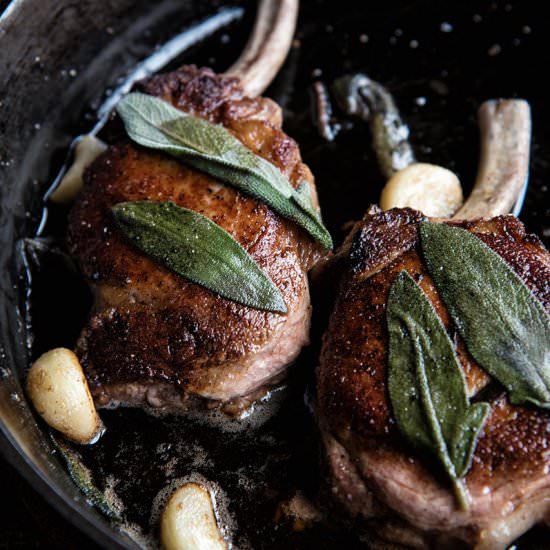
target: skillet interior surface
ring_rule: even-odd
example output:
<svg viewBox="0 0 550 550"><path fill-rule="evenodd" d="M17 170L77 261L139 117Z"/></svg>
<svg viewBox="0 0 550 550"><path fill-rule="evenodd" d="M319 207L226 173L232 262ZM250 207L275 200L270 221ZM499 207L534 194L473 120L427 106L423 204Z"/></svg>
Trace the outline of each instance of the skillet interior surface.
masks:
<svg viewBox="0 0 550 550"><path fill-rule="evenodd" d="M55 13L33 1L17 2L0 23L0 40L9 45L0 55L0 203L2 224L1 275L0 412L4 452L51 503L103 546L133 546L130 539L122 537L89 506L70 481L44 427L30 411L20 385L30 361L54 346L73 346L91 302L87 289L62 252L67 212L61 208L43 209L42 197L63 162L71 138L93 127L96 109L111 88L140 59L177 32L222 8L244 6L243 15L184 54L166 68L189 62L224 71L241 51L254 18L254 3L164 1L159 3L114 1L98 9L95 2L56 2ZM303 158L315 174L325 220L337 242L343 240L345 222L359 218L370 203L376 202L384 182L378 171L366 124L348 119L334 107L334 123L340 130L333 143L323 139L314 125L312 83L318 80L328 85L342 74L363 71L390 88L411 131L413 145L419 160L440 164L457 172L467 192L475 175L479 142L475 111L483 100L495 97L523 97L532 104L534 133L530 185L521 219L549 245L550 241L549 204L545 181L549 174L550 137L548 131L550 86L540 74L550 24L539 3L470 1L458 3L426 1L366 3L360 8L352 1L311 0L302 2L298 32L288 61L267 93L284 108L286 132L300 143ZM319 484L317 434L305 394L310 385L330 300L320 292L313 296L316 314L311 345L294 366L288 390L279 394L280 411L260 428L237 432L173 417L159 418L131 409L101 412L108 431L96 446L78 449L98 488L110 491L121 505L124 528L141 544L149 544L157 535L158 509L169 487L193 476L213 482L237 548L360 548L362 542L330 520L310 529L296 530L288 521L275 522L279 504L298 490L315 500ZM539 548L549 534L538 527L517 543L519 548ZM48 246L25 245L21 239L35 236L39 226ZM24 33L19 30L32 10L38 10ZM21 248L26 247L28 266L22 261Z"/></svg>

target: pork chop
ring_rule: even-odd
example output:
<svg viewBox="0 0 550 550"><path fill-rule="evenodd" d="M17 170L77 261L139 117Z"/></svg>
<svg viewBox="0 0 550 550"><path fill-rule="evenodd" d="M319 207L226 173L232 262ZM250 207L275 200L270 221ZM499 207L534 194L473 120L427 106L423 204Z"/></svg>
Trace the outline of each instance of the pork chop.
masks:
<svg viewBox="0 0 550 550"><path fill-rule="evenodd" d="M320 365L317 372L317 411L326 459L329 496L355 525L362 525L370 534L383 540L414 548L504 548L533 524L550 520L550 412L536 407L511 405L502 387L492 380L475 362L450 324L449 315L427 271L420 252L418 223L426 218L419 212L408 209L395 209L385 212L372 209L354 229L339 255L339 266L343 272L339 296L324 338ZM391 284L400 270L406 270L424 290L457 347L471 398L482 392L483 400L490 403L491 411L478 442L471 467L465 479L472 500L470 510L459 510L447 478L436 466L415 452L400 433L393 415L387 387L388 339L385 306ZM508 263L550 312L550 255L536 236L526 234L522 224L514 216L501 216L488 220L449 222L476 235Z"/></svg>
<svg viewBox="0 0 550 550"><path fill-rule="evenodd" d="M319 247L302 228L279 216L264 204L166 154L149 150L132 143L123 133L112 130L110 147L87 169L83 191L69 214L68 246L95 294L94 307L75 348L98 406L121 404L158 407L168 410L186 410L192 396L232 406L255 399L281 378L308 340L311 311L307 273L322 253ZM140 200L170 201L201 213L230 233L241 244L277 286L287 306L288 314L267 312L240 305L187 280L159 264L132 246L116 226L110 208L119 202ZM217 75L208 69L185 66L174 72L146 79L136 86L137 90L164 99L182 111L224 126L248 148L277 166L295 187L307 180L313 203L318 206L312 173L302 162L297 144L281 131L281 109L270 99L244 97L238 79Z"/></svg>

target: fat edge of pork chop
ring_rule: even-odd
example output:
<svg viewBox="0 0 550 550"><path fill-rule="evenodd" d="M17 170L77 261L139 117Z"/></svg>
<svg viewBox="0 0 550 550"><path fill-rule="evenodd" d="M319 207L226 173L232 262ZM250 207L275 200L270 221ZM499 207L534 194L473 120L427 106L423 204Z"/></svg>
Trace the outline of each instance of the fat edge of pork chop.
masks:
<svg viewBox="0 0 550 550"><path fill-rule="evenodd" d="M275 214L264 204L167 155L134 145L113 123L109 148L86 170L84 188L69 216L68 245L96 296L91 315L79 338L76 350L98 406L122 404L161 407L167 410L185 410L194 396L243 408L283 376L286 368L308 342L311 311L307 272L321 255L320 247L299 227ZM277 286L289 308L286 315L253 309L226 299L175 274L134 248L116 227L110 209L119 202L138 200L170 201L203 214L225 229L241 244ZM267 98L245 98L237 81L194 66L185 66L171 73L152 77L138 83L137 90L164 99L185 112L222 125L251 150L277 166L295 187L307 181L313 202L318 205L312 174L302 162L297 144L282 132L280 107Z"/></svg>
<svg viewBox="0 0 550 550"><path fill-rule="evenodd" d="M492 381L468 354L463 343L450 325L450 318L427 272L419 250L418 224L425 216L411 209L396 209L385 212L373 209L358 224L339 255L339 266L343 273L339 296L325 335L317 379L317 413L326 460L327 496L347 518L384 540L413 548L503 548L536 523L548 521L550 517L550 412L538 408L511 405L501 387ZM491 404L491 412L478 442L466 481L472 500L470 511L459 511L448 482L436 465L418 457L400 434L392 414L387 387L387 355L388 339L385 316L385 305L391 284L400 270L406 270L422 287L454 341L471 397L483 390L483 399ZM550 312L550 256L537 237L526 234L523 225L513 216L501 216L494 219L451 223L475 234L507 262L541 301L546 310Z"/></svg>

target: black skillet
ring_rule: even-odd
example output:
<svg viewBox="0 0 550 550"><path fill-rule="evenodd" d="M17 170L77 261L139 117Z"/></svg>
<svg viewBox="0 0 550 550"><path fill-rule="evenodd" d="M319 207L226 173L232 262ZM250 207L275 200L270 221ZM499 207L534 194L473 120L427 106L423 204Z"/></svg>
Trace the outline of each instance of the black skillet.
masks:
<svg viewBox="0 0 550 550"><path fill-rule="evenodd" d="M83 284L66 262L61 247L29 253L32 279L29 283L21 253L22 238L34 236L42 222L42 236L62 244L66 212L51 208L44 219L42 197L62 163L72 137L93 127L96 108L111 87L158 44L224 8L243 6L245 11L229 25L184 53L171 66L188 61L223 71L237 58L252 24L254 2L111 0L107 2L59 0L14 0L0 18L0 218L2 226L0 256L0 447L4 455L49 503L102 547L136 547L134 543L93 508L73 485L42 424L30 410L20 387L30 361L48 348L73 345L91 300ZM532 104L534 133L530 183L521 219L549 245L550 241L550 204L545 180L550 174L550 84L543 71L550 25L542 2L512 1L439 2L424 0L369 2L303 0L295 45L281 73L267 93L285 108L285 130L300 143L302 154L316 176L325 219L337 242L342 239L344 222L360 217L370 202L377 201L383 180L377 169L367 126L334 113L340 132L332 144L321 138L312 118L312 83L318 80L328 84L346 72L362 71L388 86L410 127L417 158L456 170L467 191L474 177L479 147L475 111L483 100L495 97L523 97ZM151 504L169 482L195 471L218 484L225 493L229 515L238 523L233 539L240 547L247 540L252 548L360 548L359 540L332 522L305 531L295 531L288 522L274 523L278 503L297 489L314 498L318 490L316 428L302 396L314 369L326 298L317 296L318 319L314 328L314 344L301 356L280 413L263 427L246 435L195 426L177 419L158 419L131 409L101 413L109 431L99 443L81 453L100 489L110 483L125 506L124 520L154 537L156 530ZM518 543L519 548L549 548L547 531L535 529Z"/></svg>

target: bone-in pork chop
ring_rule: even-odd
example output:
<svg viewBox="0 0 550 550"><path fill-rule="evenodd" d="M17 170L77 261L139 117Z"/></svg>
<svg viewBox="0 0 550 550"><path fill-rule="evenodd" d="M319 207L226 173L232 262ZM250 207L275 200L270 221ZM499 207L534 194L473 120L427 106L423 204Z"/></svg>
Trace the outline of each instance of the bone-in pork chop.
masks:
<svg viewBox="0 0 550 550"><path fill-rule="evenodd" d="M349 518L384 540L416 548L504 548L533 525L550 519L550 412L533 406L511 405L502 387L491 379L474 361L451 325L449 315L428 273L420 251L419 222L426 218L419 212L408 209L396 209L384 212L373 208L357 226L339 254L339 265L343 272L339 296L324 338L321 360L317 375L318 404L317 409L326 457L329 494ZM388 341L385 306L391 284L401 270L406 270L424 290L457 347L460 363L464 371L470 396L490 403L491 411L477 444L471 468L464 478L472 499L469 511L459 509L447 478L437 466L415 452L400 433L392 412L387 383ZM537 237L525 233L523 225L514 216L502 216L487 220L450 222L476 235L507 262L539 299L546 310L550 312L550 256Z"/></svg>
<svg viewBox="0 0 550 550"><path fill-rule="evenodd" d="M166 154L142 148L121 133L86 172L84 189L71 212L68 236L69 247L95 294L94 308L78 342L77 351L97 405L127 404L160 407L169 410L185 409L192 395L234 406L264 393L265 389L280 379L308 340L311 311L307 273L322 252L305 231L272 211L264 204ZM267 312L240 305L187 280L159 264L132 246L116 226L110 208L120 202L138 200L170 201L203 214L230 233L241 244L277 286L287 306L288 314ZM281 131L281 111L270 99L244 97L237 79L217 75L208 69L187 66L168 74L149 78L137 85L138 91L160 97L185 112L222 125L251 150L277 166L295 187L306 180L314 205L317 201L313 177L302 161L297 144Z"/></svg>

